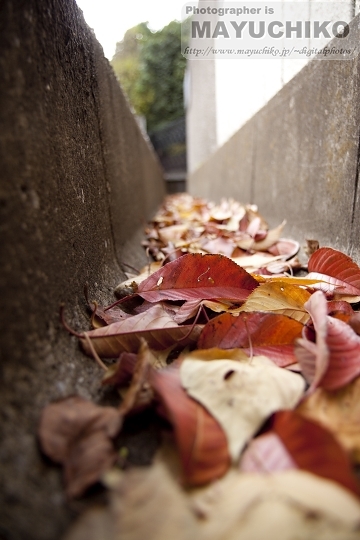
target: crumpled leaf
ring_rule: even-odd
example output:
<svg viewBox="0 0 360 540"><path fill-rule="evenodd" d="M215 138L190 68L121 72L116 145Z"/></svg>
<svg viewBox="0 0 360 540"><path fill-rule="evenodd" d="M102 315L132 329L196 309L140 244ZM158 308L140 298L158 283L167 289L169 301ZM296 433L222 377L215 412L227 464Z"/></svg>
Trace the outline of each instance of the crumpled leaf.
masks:
<svg viewBox="0 0 360 540"><path fill-rule="evenodd" d="M311 395L303 400L297 408L298 412L307 417L316 420L328 429L341 443L350 453L354 461L360 463L360 377L338 390L333 391L329 391L319 388Z"/></svg>
<svg viewBox="0 0 360 540"><path fill-rule="evenodd" d="M343 321L349 323L351 326L351 319L355 314L354 310L349 303L345 301L337 300L338 301L333 300L327 302L328 314L333 317L338 318Z"/></svg>
<svg viewBox="0 0 360 540"><path fill-rule="evenodd" d="M230 463L230 458L225 434L219 424L203 406L189 397L182 387L180 377L180 373L177 367L172 366L158 371L152 370L150 374L150 383L162 404L160 411L173 426L177 445L180 455L183 470L184 482L189 485L200 485L221 477L228 470Z"/></svg>
<svg viewBox="0 0 360 540"><path fill-rule="evenodd" d="M249 462L249 456L244 456L251 453L255 447L255 456L259 457L259 447L262 446L261 461L256 462L259 464L258 471L274 472L294 462L294 468L299 468L320 476L337 482L358 496L360 495L359 486L353 473L349 457L330 431L313 421L305 418L296 411L279 411L273 415L270 421L270 431L259 437L251 442L242 459ZM272 437L269 442L268 437L274 435L280 438L280 442ZM289 456L286 464L286 452ZM269 453L266 456L265 450Z"/></svg>
<svg viewBox="0 0 360 540"><path fill-rule="evenodd" d="M300 244L296 241L291 239L284 238L280 238L275 244L267 250L273 255L279 255L283 256L286 255L288 259L290 259L295 256L298 252L300 248Z"/></svg>
<svg viewBox="0 0 360 540"><path fill-rule="evenodd" d="M119 432L122 422L122 418L118 410L112 407L100 407L89 401L77 396L72 396L50 404L43 410L39 427L39 433L40 443L43 451L51 460L64 465L64 475L67 496L71 498L80 496L87 488L100 479L103 473L116 462L117 455L112 440Z"/></svg>
<svg viewBox="0 0 360 540"><path fill-rule="evenodd" d="M309 393L319 386L329 390L334 390L342 387L360 374L360 337L354 332L350 326L341 320L328 316L326 299L321 291L316 291L305 305L312 318L316 334L316 343L304 338L297 340L295 348L295 354L302 368L303 373L310 384Z"/></svg>
<svg viewBox="0 0 360 540"><path fill-rule="evenodd" d="M211 310L215 312L220 313L228 310L231 305L231 303L207 300L199 300L195 299L186 301L177 311L173 318L176 323L180 324L191 318L196 316L199 310L200 306L208 307Z"/></svg>
<svg viewBox="0 0 360 540"><path fill-rule="evenodd" d="M153 274L139 285L138 294L146 300L153 302L164 300L220 299L229 299L235 301L243 301L258 284L252 276L229 259L221 255L187 254L174 261L169 263Z"/></svg>
<svg viewBox="0 0 360 540"><path fill-rule="evenodd" d="M285 315L304 324L309 320L309 315L304 307L304 303L310 298L310 294L307 290L291 284L279 282L267 282L259 285L250 295L243 305L236 311L241 312L270 312ZM235 310L231 312L236 313Z"/></svg>
<svg viewBox="0 0 360 540"><path fill-rule="evenodd" d="M255 357L247 362L237 362L230 360L216 360L209 362L199 360L185 359L180 366L181 382L187 393L205 407L219 422L226 434L232 459L236 461L245 445L272 413L278 410L295 407L303 394L305 389L305 382L301 376L279 368L265 358Z"/></svg>
<svg viewBox="0 0 360 540"><path fill-rule="evenodd" d="M127 313L117 307L111 308L106 310L96 305L91 318L91 324L93 328L97 328L102 327L106 325L121 321L132 316L128 313Z"/></svg>
<svg viewBox="0 0 360 540"><path fill-rule="evenodd" d="M308 262L309 278L321 279L328 283L315 285L315 288L319 288L325 292L334 292L349 295L360 296L360 268L350 257L339 251L329 247L323 247L315 251L311 256Z"/></svg>
<svg viewBox="0 0 360 540"><path fill-rule="evenodd" d="M266 251L277 242L278 242L281 236L282 231L286 223L285 219L279 226L273 229L268 231L266 237L262 240L254 242L252 246L252 249L260 251Z"/></svg>
<svg viewBox="0 0 360 540"><path fill-rule="evenodd" d="M123 473L113 474L108 482L111 504L107 510L90 509L71 528L64 540L145 540L261 540L265 538L284 540L357 540L359 535L360 505L357 499L349 492L333 482L325 480L303 471L288 471L272 475L248 474L232 471L220 480L205 488L186 494L176 482L163 463L157 462L152 467L127 470Z"/></svg>
<svg viewBox="0 0 360 540"><path fill-rule="evenodd" d="M123 321L93 330L86 332L87 336L91 339L92 344L99 356L112 358L117 356L124 351L132 352L137 351L141 337L145 338L151 348L155 350L167 349L179 340L184 345L195 342L202 328L197 324L191 331L191 326L178 326L167 312L161 305L156 305L146 311ZM85 337L81 339L82 347L87 354L93 354Z"/></svg>
<svg viewBox="0 0 360 540"><path fill-rule="evenodd" d="M153 398L152 392L145 392L145 396L141 396L146 382L148 386L148 380L150 369L155 360L153 355L148 346L147 342L141 337L139 352L138 350L137 359L134 368L130 385L123 397L123 399L118 409L121 416L124 417L136 407L140 400L140 405L147 407L151 402Z"/></svg>
<svg viewBox="0 0 360 540"><path fill-rule="evenodd" d="M137 354L128 352L122 352L117 362L109 367L104 376L102 380L102 385L107 385L119 387L126 385L130 382L134 371L137 360Z"/></svg>
<svg viewBox="0 0 360 540"><path fill-rule="evenodd" d="M294 351L294 343L301 335L303 327L301 323L283 315L268 313L252 312L254 313L241 313L238 317L225 313L209 321L202 330L197 343L198 348L203 349L217 347L225 349L230 348L244 348L250 353L267 356L280 365L288 365L296 362Z"/></svg>
<svg viewBox="0 0 360 540"><path fill-rule="evenodd" d="M231 257L235 247L235 241L228 238L220 236L214 239L210 239L204 238L200 243L201 249L209 253L215 254L219 254L223 255L227 257Z"/></svg>
<svg viewBox="0 0 360 540"><path fill-rule="evenodd" d="M329 362L329 351L326 343L327 327L327 313L328 311L326 299L321 291L316 291L304 305L311 316L316 334L316 344L309 340L301 338L297 342L295 348L295 354L297 359L300 364L305 377L310 384L309 393L318 385L328 368Z"/></svg>
<svg viewBox="0 0 360 540"><path fill-rule="evenodd" d="M274 262L277 262L283 260L283 256L273 256L267 253L259 252L260 253L255 253L251 255L245 255L237 257L232 257L231 260L243 268L250 272L254 272L255 270Z"/></svg>

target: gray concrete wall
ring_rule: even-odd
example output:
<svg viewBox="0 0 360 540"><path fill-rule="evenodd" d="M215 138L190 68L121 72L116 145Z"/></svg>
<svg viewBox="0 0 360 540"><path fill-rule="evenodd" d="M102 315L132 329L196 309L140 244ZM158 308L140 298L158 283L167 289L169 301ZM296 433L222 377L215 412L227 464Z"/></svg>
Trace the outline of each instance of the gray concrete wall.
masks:
<svg viewBox="0 0 360 540"><path fill-rule="evenodd" d="M188 189L193 194L215 199L232 196L244 202L257 203L260 210L273 226L286 218L287 226L284 232L302 242L307 238L316 238L324 245L330 245L345 251L353 256L360 262L360 246L359 242L360 226L358 182L360 112L360 93L359 78L360 56L353 60L335 61L312 61L280 91L226 143L188 178ZM352 21L351 29L355 45L360 42L359 16Z"/></svg>
<svg viewBox="0 0 360 540"><path fill-rule="evenodd" d="M73 0L1 0L0 5L0 208L1 222L0 322L1 378L0 405L1 424L0 447L0 538L8 540L50 540L59 538L79 506L65 505L60 471L48 463L39 452L35 435L41 409L48 401L73 393L99 400L107 398L98 389L101 374L92 361L80 352L76 339L70 338L59 323L59 304L64 301L69 322L78 329L88 327L83 288L87 282L91 298L106 303L113 301L113 289L124 276L120 263L143 264L146 258L138 241L144 223L151 217L164 195L162 172L154 154L142 136L100 47Z"/></svg>

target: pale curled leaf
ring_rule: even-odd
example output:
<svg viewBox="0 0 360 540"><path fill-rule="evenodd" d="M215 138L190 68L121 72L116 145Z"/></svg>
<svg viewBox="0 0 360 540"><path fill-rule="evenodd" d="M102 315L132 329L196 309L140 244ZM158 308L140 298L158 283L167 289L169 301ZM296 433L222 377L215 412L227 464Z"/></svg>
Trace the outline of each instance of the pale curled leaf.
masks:
<svg viewBox="0 0 360 540"><path fill-rule="evenodd" d="M241 363L229 360L216 360L209 362L198 360L184 360L180 366L181 382L188 394L204 406L218 421L226 433L230 452L233 461L237 461L244 446L257 431L265 420L276 410L295 407L304 393L305 383L301 376L279 368L268 360L261 357L254 357L251 361Z"/></svg>
<svg viewBox="0 0 360 540"><path fill-rule="evenodd" d="M306 339L299 339L295 347L295 355L302 368L304 376L311 385L309 391L310 392L318 385L328 368L329 360L329 352L326 340L328 328L327 303L325 296L321 291L316 291L305 304L305 307L311 316L316 333L316 344Z"/></svg>
<svg viewBox="0 0 360 540"><path fill-rule="evenodd" d="M268 251L273 255L279 255L286 256L288 260L295 256L298 252L300 248L300 244L296 241L291 239L285 238L280 238L274 245L270 247Z"/></svg>
<svg viewBox="0 0 360 540"><path fill-rule="evenodd" d="M286 223L285 219L279 226L273 229L268 231L266 237L262 240L256 242L252 245L252 249L260 251L265 251L276 243L280 239L282 231Z"/></svg>
<svg viewBox="0 0 360 540"><path fill-rule="evenodd" d="M266 253L255 253L252 255L244 255L239 257L231 258L235 263L251 272L273 262L276 262L280 260L284 260L282 256L276 256L270 255Z"/></svg>
<svg viewBox="0 0 360 540"><path fill-rule="evenodd" d="M328 316L326 300L322 292L316 291L311 297L306 306L313 320L316 333L316 343L306 339L299 339L295 347L295 354L302 367L304 375L311 384L309 393L318 386L331 390L340 388L351 381L360 374L360 339L350 326L341 320Z"/></svg>

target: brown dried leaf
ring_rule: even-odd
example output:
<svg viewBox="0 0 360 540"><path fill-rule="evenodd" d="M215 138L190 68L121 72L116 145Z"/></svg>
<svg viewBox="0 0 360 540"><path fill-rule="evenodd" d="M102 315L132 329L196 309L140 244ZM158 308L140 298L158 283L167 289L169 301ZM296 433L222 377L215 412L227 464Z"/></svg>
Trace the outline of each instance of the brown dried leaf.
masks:
<svg viewBox="0 0 360 540"><path fill-rule="evenodd" d="M121 414L113 407L100 407L89 401L77 396L73 396L51 404L44 409L40 420L39 433L40 442L42 449L47 456L54 461L64 465L64 474L67 495L71 498L80 496L87 488L100 479L104 472L116 461L117 455L113 445L112 440L119 432L122 422Z"/></svg>
<svg viewBox="0 0 360 540"><path fill-rule="evenodd" d="M151 348L155 350L167 349L179 341L184 345L195 342L202 328L198 325L191 329L191 326L178 326L173 319L161 305L156 305L142 313L135 315L128 319L97 329L86 332L99 356L111 358L116 357L123 351L133 352L138 350L141 337L145 338ZM81 343L86 353L91 356L92 352L85 337L81 339Z"/></svg>

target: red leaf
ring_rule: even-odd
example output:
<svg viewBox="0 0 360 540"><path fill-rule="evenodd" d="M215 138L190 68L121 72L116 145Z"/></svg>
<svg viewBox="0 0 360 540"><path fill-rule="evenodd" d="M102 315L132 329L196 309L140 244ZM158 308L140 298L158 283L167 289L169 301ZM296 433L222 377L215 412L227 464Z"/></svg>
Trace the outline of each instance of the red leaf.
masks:
<svg viewBox="0 0 360 540"><path fill-rule="evenodd" d="M305 305L313 320L316 333L316 344L306 339L298 339L295 349L296 356L302 368L303 373L307 380L311 383L310 392L318 386L330 390L340 388L348 383L360 374L360 339L350 326L341 320L327 316L327 305L325 297L320 290L313 294Z"/></svg>
<svg viewBox="0 0 360 540"><path fill-rule="evenodd" d="M164 300L221 299L228 299L234 301L243 301L259 283L245 270L229 259L221 255L188 254L162 267L139 285L138 294L146 300L153 302Z"/></svg>
<svg viewBox="0 0 360 540"><path fill-rule="evenodd" d="M226 472L230 465L230 458L227 440L224 432L216 420L207 412L205 408L187 395L181 384L179 369L172 366L158 371L152 370L150 376L150 383L161 401L167 418L173 426L182 464L185 483L191 485L201 485L220 477Z"/></svg>
<svg viewBox="0 0 360 540"><path fill-rule="evenodd" d="M273 415L272 420L272 431L278 435L287 449L291 457L296 463L299 468L310 472L322 477L327 478L339 483L359 496L360 495L359 486L356 481L352 469L349 457L333 435L326 429L314 421L306 419L296 412L292 411L281 411Z"/></svg>
<svg viewBox="0 0 360 540"><path fill-rule="evenodd" d="M301 469L331 480L337 482L357 495L360 495L359 487L352 470L350 459L343 448L329 431L316 422L306 419L299 413L292 411L279 411L272 416L270 423L270 431L254 439L243 454L240 464L241 471L266 473L293 469Z"/></svg>
<svg viewBox="0 0 360 540"><path fill-rule="evenodd" d="M297 362L297 359L295 355L294 348L293 344L289 345L283 344L282 345L278 345L256 346L252 348L253 355L263 355L271 359L277 366L282 367L286 367L291 365ZM246 353L250 355L250 349L245 349Z"/></svg>
<svg viewBox="0 0 360 540"><path fill-rule="evenodd" d="M255 312L250 313L242 313L237 317L227 313L221 315L213 319L207 323L201 332L198 342L198 348L203 349L217 347L225 349L234 348L247 348L251 346L254 348L268 346L280 346L293 344L296 338L301 336L303 325L297 321L286 316L271 313Z"/></svg>
<svg viewBox="0 0 360 540"><path fill-rule="evenodd" d="M328 301L327 303L328 315L339 319L345 322L349 322L350 318L354 315L355 312L349 303L345 301L337 300L339 301Z"/></svg>
<svg viewBox="0 0 360 540"><path fill-rule="evenodd" d="M358 265L352 261L352 259L343 253L334 249L328 247L324 247L315 251L310 258L308 264L308 269L310 274L307 278L322 279L330 283L330 287L325 284L320 284L313 286L326 292L331 291L339 293L358 296L360 293L360 269Z"/></svg>

